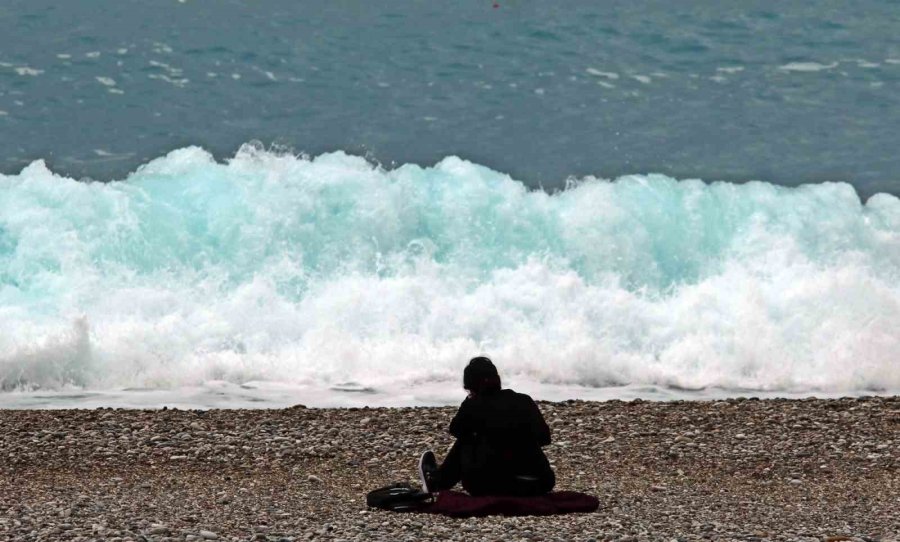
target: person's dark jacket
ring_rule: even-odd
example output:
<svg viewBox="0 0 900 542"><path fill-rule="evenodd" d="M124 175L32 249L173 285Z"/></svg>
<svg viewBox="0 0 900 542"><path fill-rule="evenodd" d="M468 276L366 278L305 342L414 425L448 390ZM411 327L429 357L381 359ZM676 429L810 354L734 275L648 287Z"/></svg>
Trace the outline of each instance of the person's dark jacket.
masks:
<svg viewBox="0 0 900 542"><path fill-rule="evenodd" d="M464 486L472 486L472 482L482 481L488 484L506 484L510 479L532 478L542 492L551 490L555 482L553 471L541 447L551 444L551 432L534 401L527 395L506 389L495 392L478 394L464 401L450 424L449 431L463 446L462 468Z"/></svg>

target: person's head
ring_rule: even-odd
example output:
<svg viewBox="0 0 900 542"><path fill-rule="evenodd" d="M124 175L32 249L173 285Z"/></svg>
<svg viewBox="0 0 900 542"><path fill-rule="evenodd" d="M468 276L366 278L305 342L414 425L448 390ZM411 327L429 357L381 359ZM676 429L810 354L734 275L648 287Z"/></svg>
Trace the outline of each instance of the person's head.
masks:
<svg viewBox="0 0 900 542"><path fill-rule="evenodd" d="M463 380L464 388L474 395L496 392L501 389L501 381L496 368L490 359L486 357L476 357L472 358L464 370Z"/></svg>

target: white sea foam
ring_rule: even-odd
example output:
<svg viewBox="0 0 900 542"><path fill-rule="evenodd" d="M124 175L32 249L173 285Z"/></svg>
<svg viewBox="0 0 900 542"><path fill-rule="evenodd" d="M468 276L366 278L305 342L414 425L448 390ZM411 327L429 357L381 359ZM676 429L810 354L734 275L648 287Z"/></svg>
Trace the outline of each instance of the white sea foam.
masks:
<svg viewBox="0 0 900 542"><path fill-rule="evenodd" d="M837 61L829 64L824 64L816 62L792 62L787 64L786 64L779 67L780 70L790 72L815 72L829 70L836 67L840 64Z"/></svg>
<svg viewBox="0 0 900 542"><path fill-rule="evenodd" d="M23 76L37 76L43 74L44 70L34 68L26 66L20 66L13 69L18 75Z"/></svg>
<svg viewBox="0 0 900 542"><path fill-rule="evenodd" d="M174 78L169 76L165 74L149 74L146 76L150 79L160 80L170 84L174 86L182 88L186 86L190 81L189 79L185 78Z"/></svg>
<svg viewBox="0 0 900 542"><path fill-rule="evenodd" d="M599 77L602 77L615 80L619 78L619 74L614 72L609 72L601 71L597 69L593 68L587 68L585 73Z"/></svg>
<svg viewBox="0 0 900 542"><path fill-rule="evenodd" d="M740 185L677 180L658 175L625 177L614 182L588 178L555 195L529 190L507 176L451 156L429 169L409 164L389 172L341 152L308 159L269 153L248 145L225 165L198 148L181 149L150 163L121 183L85 183L54 175L39 161L0 182L0 388L60 390L73 386L95 390L203 388L213 382L279 384L318 397L347 382L401 402L436 383L456 382L467 358L482 352L494 357L509 380L526 389L604 389L716 389L808 393L900 389L900 199L879 193L863 205L848 184L823 184L790 189L757 182Z"/></svg>
<svg viewBox="0 0 900 542"><path fill-rule="evenodd" d="M169 45L163 42L154 42L151 49L154 53L161 54L170 54L174 52L174 49Z"/></svg>

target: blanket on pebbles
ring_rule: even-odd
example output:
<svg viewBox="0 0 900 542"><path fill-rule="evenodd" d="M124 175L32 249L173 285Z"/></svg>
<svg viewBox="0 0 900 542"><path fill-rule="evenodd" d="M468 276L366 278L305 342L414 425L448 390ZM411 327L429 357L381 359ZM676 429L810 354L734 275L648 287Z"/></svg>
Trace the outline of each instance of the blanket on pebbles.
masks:
<svg viewBox="0 0 900 542"><path fill-rule="evenodd" d="M421 512L439 514L461 518L494 515L519 516L532 515L551 515L578 512L595 512L599 507L599 502L596 497L579 492L567 491L552 492L545 495L532 497L492 496L472 496L458 491L446 491L438 494L435 502L419 510Z"/></svg>

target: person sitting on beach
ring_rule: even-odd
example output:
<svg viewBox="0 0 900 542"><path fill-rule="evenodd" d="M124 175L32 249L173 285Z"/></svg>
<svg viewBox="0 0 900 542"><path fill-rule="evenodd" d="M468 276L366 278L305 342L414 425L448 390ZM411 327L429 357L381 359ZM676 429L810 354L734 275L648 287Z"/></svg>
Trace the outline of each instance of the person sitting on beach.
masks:
<svg viewBox="0 0 900 542"><path fill-rule="evenodd" d="M456 439L442 464L438 465L433 451L423 453L419 462L419 471L424 491L430 493L448 490L461 481L464 489L474 496L493 495L534 496L550 492L555 484L555 474L541 448L551 443L551 433L538 407L530 396L507 389L501 389L500 377L492 361L485 357L472 358L464 371L463 384L469 394L450 423L449 431Z"/></svg>

